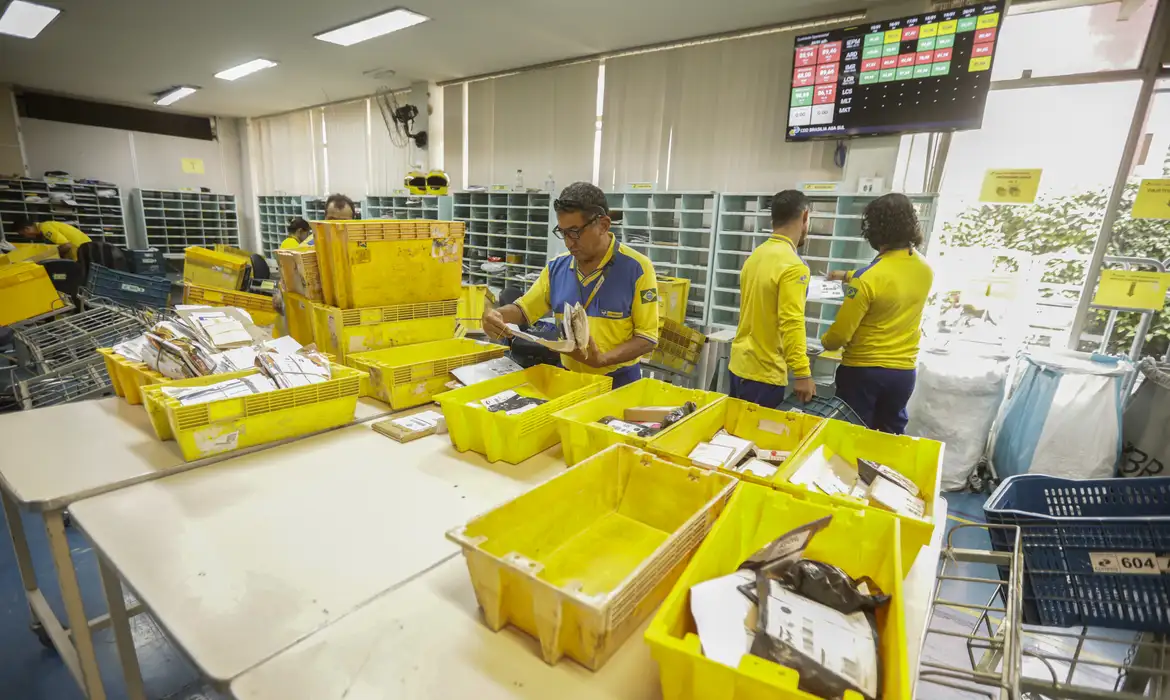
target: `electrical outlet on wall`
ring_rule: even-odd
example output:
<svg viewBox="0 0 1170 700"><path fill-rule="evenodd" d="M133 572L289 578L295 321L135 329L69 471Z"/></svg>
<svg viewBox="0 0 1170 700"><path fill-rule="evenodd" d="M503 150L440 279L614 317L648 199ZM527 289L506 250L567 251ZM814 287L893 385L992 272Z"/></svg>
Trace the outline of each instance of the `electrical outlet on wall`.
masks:
<svg viewBox="0 0 1170 700"><path fill-rule="evenodd" d="M859 178L858 185L858 192L861 194L877 194L882 192L884 187L884 179L875 177L867 178Z"/></svg>

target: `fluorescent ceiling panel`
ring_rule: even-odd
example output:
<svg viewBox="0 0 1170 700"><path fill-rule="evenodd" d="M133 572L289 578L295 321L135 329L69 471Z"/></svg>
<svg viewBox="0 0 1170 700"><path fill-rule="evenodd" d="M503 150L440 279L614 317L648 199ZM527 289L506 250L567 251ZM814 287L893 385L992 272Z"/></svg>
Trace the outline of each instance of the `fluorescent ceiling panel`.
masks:
<svg viewBox="0 0 1170 700"><path fill-rule="evenodd" d="M405 9L399 8L343 27L316 35L316 39L344 46L349 46L429 21L429 17Z"/></svg>
<svg viewBox="0 0 1170 700"><path fill-rule="evenodd" d="M60 14L60 10L54 8L27 2L23 0L12 0L0 18L0 33L18 37L31 39L36 37L50 22Z"/></svg>
<svg viewBox="0 0 1170 700"><path fill-rule="evenodd" d="M161 106L168 106L196 92L197 88L183 86L175 88L161 95L155 100L155 104Z"/></svg>
<svg viewBox="0 0 1170 700"><path fill-rule="evenodd" d="M278 63L264 59L256 59L248 62L220 72L214 75L217 78L233 81L261 70L272 67Z"/></svg>

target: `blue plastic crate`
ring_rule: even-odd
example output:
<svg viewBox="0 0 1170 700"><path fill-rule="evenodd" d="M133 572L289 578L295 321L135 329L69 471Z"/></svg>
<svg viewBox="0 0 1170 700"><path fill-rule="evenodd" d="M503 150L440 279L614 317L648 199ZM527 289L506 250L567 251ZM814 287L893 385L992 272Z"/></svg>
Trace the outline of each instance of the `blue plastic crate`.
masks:
<svg viewBox="0 0 1170 700"><path fill-rule="evenodd" d="M129 307L164 308L168 306L171 283L166 277L154 277L113 270L96 264L90 266L88 285L90 296L107 299Z"/></svg>
<svg viewBox="0 0 1170 700"><path fill-rule="evenodd" d="M864 422L845 401L837 397L827 397L815 396L807 403L802 402L793 394L788 394L777 408L781 410L805 413L829 419L839 420L867 428Z"/></svg>
<svg viewBox="0 0 1170 700"><path fill-rule="evenodd" d="M1165 570L1170 552L1170 477L1123 479L1075 480L1026 473L1005 479L983 506L989 524L1019 525L1024 551L1024 623L1061 627L1086 626L1170 633L1170 571ZM1006 531L990 529L993 549L1010 552L1011 539ZM1001 578L1006 581L1006 572L1001 569Z"/></svg>

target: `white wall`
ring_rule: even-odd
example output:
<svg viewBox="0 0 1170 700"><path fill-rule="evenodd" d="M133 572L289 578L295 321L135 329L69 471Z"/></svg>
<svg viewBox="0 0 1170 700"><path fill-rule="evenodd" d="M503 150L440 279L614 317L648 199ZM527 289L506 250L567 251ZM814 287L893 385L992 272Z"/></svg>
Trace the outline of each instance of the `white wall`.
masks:
<svg viewBox="0 0 1170 700"><path fill-rule="evenodd" d="M11 85L0 85L0 175L24 174L24 165L20 147L20 138Z"/></svg>
<svg viewBox="0 0 1170 700"><path fill-rule="evenodd" d="M218 119L218 141L207 141L34 119L22 119L20 123L30 177L40 177L49 170L67 171L74 178L100 179L116 184L121 188L131 240L138 246L144 241L136 215L130 207L130 193L135 188L173 189L209 187L214 192L236 194L241 220L241 237L244 242L253 241L252 206L245 200L239 119ZM198 158L203 160L205 173L201 174L183 173L182 158Z"/></svg>

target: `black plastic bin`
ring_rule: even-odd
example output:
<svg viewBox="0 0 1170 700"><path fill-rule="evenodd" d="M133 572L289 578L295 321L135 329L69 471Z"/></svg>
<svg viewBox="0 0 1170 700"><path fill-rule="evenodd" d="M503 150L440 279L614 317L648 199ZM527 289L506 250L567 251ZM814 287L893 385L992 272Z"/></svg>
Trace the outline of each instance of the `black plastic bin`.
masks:
<svg viewBox="0 0 1170 700"><path fill-rule="evenodd" d="M164 256L160 251L152 250L129 250L127 256L131 272L142 275L155 276L165 276L166 272Z"/></svg>

